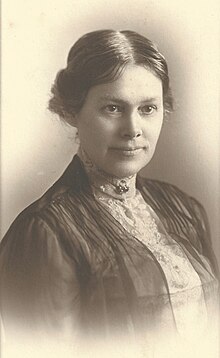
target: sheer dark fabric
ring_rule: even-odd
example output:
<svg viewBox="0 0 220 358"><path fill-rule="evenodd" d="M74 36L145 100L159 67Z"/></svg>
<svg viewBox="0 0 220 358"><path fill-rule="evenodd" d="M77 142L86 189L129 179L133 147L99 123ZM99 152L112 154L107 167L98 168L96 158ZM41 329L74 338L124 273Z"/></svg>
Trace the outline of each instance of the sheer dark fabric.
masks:
<svg viewBox="0 0 220 358"><path fill-rule="evenodd" d="M160 332L164 329L176 334L176 325L171 303L169 289L164 272L154 256L146 246L126 231L94 198L81 161L76 155L69 166L61 177L41 198L26 209L18 216L1 242L0 257L0 291L2 321L6 332L13 330L13 326L24 331L46 331L56 335L66 333L68 337L83 336L87 339L97 337L104 339L121 334L126 337L131 337L144 332L147 341L147 332ZM145 200L157 215L168 234L181 246L201 280L210 323L214 315L218 289L216 278L218 274L217 267L211 244L205 212L198 202L170 184L138 177L137 186ZM166 321L166 328L162 326Z"/></svg>

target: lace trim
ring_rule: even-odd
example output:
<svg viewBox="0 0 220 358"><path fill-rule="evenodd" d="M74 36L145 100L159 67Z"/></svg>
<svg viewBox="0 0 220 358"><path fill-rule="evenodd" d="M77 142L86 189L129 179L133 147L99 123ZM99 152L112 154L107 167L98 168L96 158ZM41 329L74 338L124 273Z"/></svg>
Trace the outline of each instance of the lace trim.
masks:
<svg viewBox="0 0 220 358"><path fill-rule="evenodd" d="M169 283L170 292L174 293L179 290L190 289L196 286L200 286L201 282L197 274L194 270L181 248L170 238L168 240L167 235L159 232L155 219L149 210L149 206L145 202L139 192L137 190L135 198L128 200L121 201L106 197L95 189L95 196L110 212L115 219L130 233L146 245L154 255L162 267Z"/></svg>

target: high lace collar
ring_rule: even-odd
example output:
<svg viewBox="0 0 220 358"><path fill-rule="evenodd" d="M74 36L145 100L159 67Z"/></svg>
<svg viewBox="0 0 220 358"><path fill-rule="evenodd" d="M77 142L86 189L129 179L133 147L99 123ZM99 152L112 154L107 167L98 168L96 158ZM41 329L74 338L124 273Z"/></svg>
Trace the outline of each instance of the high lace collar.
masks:
<svg viewBox="0 0 220 358"><path fill-rule="evenodd" d="M91 186L109 196L119 199L123 200L134 197L136 193L136 174L132 176L128 177L119 178L114 176L112 176L98 168L91 160L88 155L83 149L82 147L79 147L77 155L78 155L82 162L89 179Z"/></svg>

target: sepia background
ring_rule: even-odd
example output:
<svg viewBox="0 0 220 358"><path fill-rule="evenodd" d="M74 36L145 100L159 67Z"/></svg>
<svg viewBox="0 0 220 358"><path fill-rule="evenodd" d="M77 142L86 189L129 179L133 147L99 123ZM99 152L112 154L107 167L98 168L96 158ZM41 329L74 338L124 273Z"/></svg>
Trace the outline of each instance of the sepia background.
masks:
<svg viewBox="0 0 220 358"><path fill-rule="evenodd" d="M219 259L220 246L219 239L220 228L219 217L220 212L219 201L220 192L219 169L220 140L219 109L219 66L220 62L219 35L219 5L217 0L152 0L110 0L62 0L40 0L36 1L20 0L3 0L2 7L3 22L2 27L2 139L1 162L1 230L3 235L13 220L21 210L37 198L57 179L71 159L76 150L75 134L74 130L61 123L58 118L50 113L47 108L51 85L58 70L64 67L69 48L84 33L102 28L127 29L137 31L155 41L168 61L171 81L175 102L175 111L165 123L155 156L150 164L143 171L143 175L173 183L189 194L196 197L206 208L209 218L215 251Z"/></svg>

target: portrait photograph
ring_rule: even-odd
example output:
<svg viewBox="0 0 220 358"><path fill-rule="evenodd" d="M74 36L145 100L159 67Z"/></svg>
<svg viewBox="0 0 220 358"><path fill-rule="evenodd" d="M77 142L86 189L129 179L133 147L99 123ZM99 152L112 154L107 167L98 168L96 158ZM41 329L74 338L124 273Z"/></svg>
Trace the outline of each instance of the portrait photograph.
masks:
<svg viewBox="0 0 220 358"><path fill-rule="evenodd" d="M220 354L219 301L220 233L220 77L220 5L218 0L135 0L100 0L26 1L2 0L1 141L1 218L0 255L0 353L3 358L134 358L218 358Z"/></svg>

